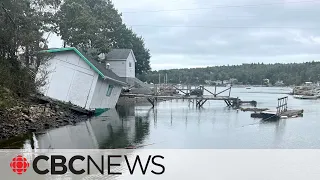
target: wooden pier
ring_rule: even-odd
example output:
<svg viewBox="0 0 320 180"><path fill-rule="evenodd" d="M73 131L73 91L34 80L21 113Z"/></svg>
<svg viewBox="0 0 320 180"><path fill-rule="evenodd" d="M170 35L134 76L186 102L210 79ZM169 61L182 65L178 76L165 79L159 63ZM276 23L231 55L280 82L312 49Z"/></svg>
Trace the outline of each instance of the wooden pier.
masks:
<svg viewBox="0 0 320 180"><path fill-rule="evenodd" d="M181 95L182 94L168 95L157 95L157 93L153 94L135 94L125 93L121 94L121 97L138 98L147 98L147 100L151 103L152 107L154 107L157 101L160 100L170 100L177 99L188 100L196 105L196 107L202 108L201 107L208 101L223 101L226 103L227 107L239 108L242 104L249 104L253 106L254 106L258 105L256 101L243 101L241 100L237 97L231 97L231 87L228 88L220 92L216 92L216 87L215 89L215 93L211 92L202 86L199 86L197 89L201 90L203 94L204 91L210 92L208 93L212 95L208 95L190 95L192 90L188 89L188 93L184 92L184 89L180 89L174 86L173 87L178 91L184 93ZM226 92L229 91L228 96L219 96L224 92Z"/></svg>

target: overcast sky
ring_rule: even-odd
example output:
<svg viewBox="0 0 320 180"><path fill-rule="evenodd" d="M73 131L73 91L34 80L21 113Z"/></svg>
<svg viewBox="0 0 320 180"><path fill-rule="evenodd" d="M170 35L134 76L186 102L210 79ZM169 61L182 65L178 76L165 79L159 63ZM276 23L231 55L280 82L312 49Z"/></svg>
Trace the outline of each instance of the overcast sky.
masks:
<svg viewBox="0 0 320 180"><path fill-rule="evenodd" d="M320 60L320 0L241 0L137 0L133 1L125 0L114 0L115 7L121 12L123 12L123 21L138 34L144 37L147 48L149 48L152 56L151 61L151 66L153 70L165 69L199 67L257 62L272 63L304 62L315 60ZM61 43L57 37L52 36L49 43L50 47L61 47Z"/></svg>

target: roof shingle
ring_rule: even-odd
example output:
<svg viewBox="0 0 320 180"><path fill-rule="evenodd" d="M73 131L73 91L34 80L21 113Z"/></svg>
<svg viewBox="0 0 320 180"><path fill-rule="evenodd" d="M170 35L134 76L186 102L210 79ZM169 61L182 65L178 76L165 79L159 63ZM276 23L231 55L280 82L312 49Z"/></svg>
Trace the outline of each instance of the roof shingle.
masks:
<svg viewBox="0 0 320 180"><path fill-rule="evenodd" d="M126 60L128 57L131 51L131 49L113 49L106 55L108 61L109 60Z"/></svg>

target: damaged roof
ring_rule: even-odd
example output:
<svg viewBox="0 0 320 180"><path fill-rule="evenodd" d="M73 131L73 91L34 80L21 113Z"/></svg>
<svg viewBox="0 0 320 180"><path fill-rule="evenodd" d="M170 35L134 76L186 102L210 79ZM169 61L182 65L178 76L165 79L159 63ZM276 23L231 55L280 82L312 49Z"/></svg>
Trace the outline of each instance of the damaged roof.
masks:
<svg viewBox="0 0 320 180"><path fill-rule="evenodd" d="M95 72L99 74L102 78L111 80L118 83L122 84L126 84L126 83L122 81L122 79L111 70L106 68L104 65L95 60L90 59L86 58L83 54L85 53L82 53L77 49L73 47L70 47L66 48L61 48L45 50L45 52L52 53L69 51L73 51L78 55L82 58L81 59L85 61Z"/></svg>

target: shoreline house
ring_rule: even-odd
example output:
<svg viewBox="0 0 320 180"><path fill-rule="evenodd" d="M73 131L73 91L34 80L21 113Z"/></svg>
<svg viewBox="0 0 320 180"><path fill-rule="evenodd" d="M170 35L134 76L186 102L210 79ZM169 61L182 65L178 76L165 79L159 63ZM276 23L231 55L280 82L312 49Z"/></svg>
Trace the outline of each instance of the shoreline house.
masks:
<svg viewBox="0 0 320 180"><path fill-rule="evenodd" d="M44 95L53 99L65 102L69 102L73 104L88 110L97 110L95 111L107 110L116 106L123 86L127 85L125 82L109 68L107 64L103 64L91 59L86 58L80 51L73 47L68 48L47 49L46 52L54 54L48 61L46 67L40 67L49 73L44 86L40 88L40 92ZM38 72L37 77L41 77L40 71Z"/></svg>
<svg viewBox="0 0 320 180"><path fill-rule="evenodd" d="M109 62L110 68L111 70L120 77L122 81L126 82L130 88L131 93L144 94L152 94L152 92L151 87L147 84L136 78L135 73L136 68L135 67L137 61L135 57L134 53L132 49L112 49L110 52L105 55L106 56L101 59L105 59L108 64Z"/></svg>
<svg viewBox="0 0 320 180"><path fill-rule="evenodd" d="M110 64L110 69L121 78L122 81L126 82L130 85L134 85L135 81L136 81L135 70L135 63L137 62L134 54L132 50L133 49L112 49L106 56L106 62Z"/></svg>

